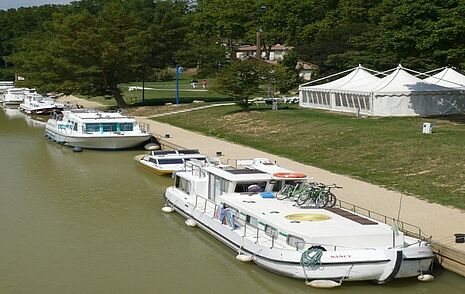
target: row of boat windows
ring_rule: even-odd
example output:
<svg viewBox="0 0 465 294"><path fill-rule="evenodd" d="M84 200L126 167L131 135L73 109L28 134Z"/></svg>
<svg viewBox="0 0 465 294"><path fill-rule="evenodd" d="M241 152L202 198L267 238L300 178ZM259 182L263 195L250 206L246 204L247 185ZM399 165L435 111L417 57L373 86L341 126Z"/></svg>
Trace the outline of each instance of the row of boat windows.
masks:
<svg viewBox="0 0 465 294"><path fill-rule="evenodd" d="M86 123L85 126L85 132L114 132L129 131L133 131L133 123Z"/></svg>
<svg viewBox="0 0 465 294"><path fill-rule="evenodd" d="M149 158L149 161L156 164L182 164L187 161L194 159L202 161L206 159L204 157L200 157L198 158L187 158L183 159L179 158L173 159L161 159Z"/></svg>
<svg viewBox="0 0 465 294"><path fill-rule="evenodd" d="M131 123L86 123L83 128L83 132L93 133L96 132L101 132L99 133L108 132L134 131L133 130L133 124ZM79 130L78 129L78 124L70 121L69 120L67 124L61 124L57 127L60 129L72 129L75 131Z"/></svg>

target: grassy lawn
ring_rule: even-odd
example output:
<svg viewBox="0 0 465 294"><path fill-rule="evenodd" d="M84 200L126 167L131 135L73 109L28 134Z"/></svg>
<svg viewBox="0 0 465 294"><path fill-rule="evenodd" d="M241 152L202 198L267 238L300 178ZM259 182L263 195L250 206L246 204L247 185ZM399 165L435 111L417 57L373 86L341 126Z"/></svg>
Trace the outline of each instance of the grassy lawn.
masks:
<svg viewBox="0 0 465 294"><path fill-rule="evenodd" d="M171 81L151 82L149 81L145 83L144 103L142 103L142 90L129 91L129 87L133 86L142 87L142 82L135 82L124 84L120 84L119 87L125 100L128 104L136 106L149 105L163 105L166 103L175 103L176 93L176 80ZM208 102L229 101L233 100L230 97L220 94L210 89L214 85L215 80L211 78L208 78L208 85L206 89L203 89L199 83L198 88L194 89L191 87L190 82L193 79L191 74L187 73L183 73L180 77L179 82L179 91L180 103L189 103L195 100L200 100ZM117 106L115 101L112 97L96 96L76 95L77 97L101 103L110 106Z"/></svg>
<svg viewBox="0 0 465 294"><path fill-rule="evenodd" d="M195 100L214 101L231 100L231 98L220 94L210 89L214 83L214 79L207 79L208 85L206 89L202 88L199 83L198 88L194 89L191 86L189 81L193 79L191 75L184 73L180 75L179 84L179 94L181 102ZM151 82L145 82L145 104L150 105L157 104L157 100L163 100L163 104L167 102L175 103L176 93L176 80L171 81ZM134 83L122 84L119 86L122 91L123 95L128 103L140 103L142 100L142 90L129 91L129 87L134 86L142 87L142 82L132 82Z"/></svg>
<svg viewBox="0 0 465 294"><path fill-rule="evenodd" d="M292 107L271 112L270 106L255 107L248 113L240 112L237 106L229 106L158 118L156 120L249 146L307 164L320 167L333 172L346 175L419 197L429 201L465 209L465 116L458 116L438 118L355 118L354 116ZM422 123L427 121L433 123L435 127L433 135L422 134Z"/></svg>

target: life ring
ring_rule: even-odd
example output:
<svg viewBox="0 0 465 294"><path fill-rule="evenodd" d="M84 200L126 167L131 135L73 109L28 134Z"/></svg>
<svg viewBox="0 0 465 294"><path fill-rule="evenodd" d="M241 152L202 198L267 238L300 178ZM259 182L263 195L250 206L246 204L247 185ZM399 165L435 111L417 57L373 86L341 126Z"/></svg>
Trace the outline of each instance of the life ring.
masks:
<svg viewBox="0 0 465 294"><path fill-rule="evenodd" d="M298 172L276 172L278 173L273 173L273 176L279 178L305 178L306 176L305 174Z"/></svg>

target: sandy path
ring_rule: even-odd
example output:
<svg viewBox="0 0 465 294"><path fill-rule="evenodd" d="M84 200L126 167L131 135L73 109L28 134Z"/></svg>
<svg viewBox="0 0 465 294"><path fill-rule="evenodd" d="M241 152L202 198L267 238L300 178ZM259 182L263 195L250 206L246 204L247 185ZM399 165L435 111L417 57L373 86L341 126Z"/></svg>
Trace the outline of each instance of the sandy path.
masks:
<svg viewBox="0 0 465 294"><path fill-rule="evenodd" d="M84 108L104 108L108 107L100 103L94 101L90 101L85 99L79 98L73 95L65 95L67 96L62 96L57 99L57 103L58 102L65 104L69 104L76 105L76 104Z"/></svg>

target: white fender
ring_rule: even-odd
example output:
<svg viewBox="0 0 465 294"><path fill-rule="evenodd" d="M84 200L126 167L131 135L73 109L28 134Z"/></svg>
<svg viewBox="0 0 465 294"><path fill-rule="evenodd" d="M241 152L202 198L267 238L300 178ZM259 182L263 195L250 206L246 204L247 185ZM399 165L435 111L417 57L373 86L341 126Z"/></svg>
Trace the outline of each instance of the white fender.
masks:
<svg viewBox="0 0 465 294"><path fill-rule="evenodd" d="M253 260L253 256L242 254L238 254L236 257L237 260L244 262L249 262Z"/></svg>
<svg viewBox="0 0 465 294"><path fill-rule="evenodd" d="M169 213L174 211L174 209L172 207L168 206L164 206L162 209L163 212Z"/></svg>
<svg viewBox="0 0 465 294"><path fill-rule="evenodd" d="M418 280L424 282L429 282L433 280L434 280L434 276L429 274L422 274L417 277Z"/></svg>
<svg viewBox="0 0 465 294"><path fill-rule="evenodd" d="M332 280L315 280L308 282L309 281L305 282L305 284L315 288L332 288L336 287L341 286L341 284Z"/></svg>
<svg viewBox="0 0 465 294"><path fill-rule="evenodd" d="M191 219L187 219L185 222L186 225L192 227L196 226L197 224L197 222L195 220Z"/></svg>

